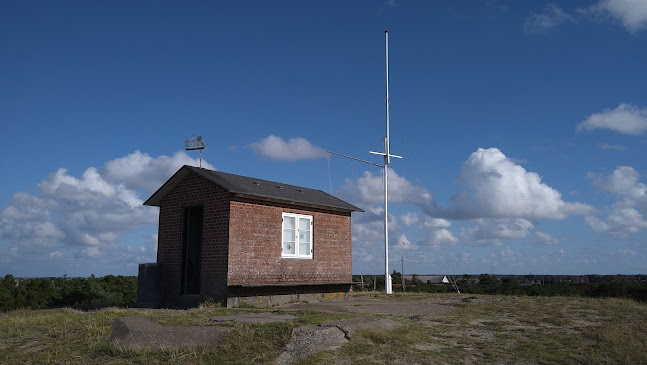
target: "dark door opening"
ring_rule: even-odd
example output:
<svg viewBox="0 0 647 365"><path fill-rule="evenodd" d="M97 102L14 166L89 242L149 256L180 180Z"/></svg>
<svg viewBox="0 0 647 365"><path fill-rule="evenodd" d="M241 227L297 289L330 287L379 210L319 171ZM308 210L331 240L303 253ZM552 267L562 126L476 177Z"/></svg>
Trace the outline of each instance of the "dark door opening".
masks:
<svg viewBox="0 0 647 365"><path fill-rule="evenodd" d="M180 294L200 294L200 283L201 269L200 265L201 259L202 228L203 214L203 206L184 207L183 214L182 245L181 258Z"/></svg>

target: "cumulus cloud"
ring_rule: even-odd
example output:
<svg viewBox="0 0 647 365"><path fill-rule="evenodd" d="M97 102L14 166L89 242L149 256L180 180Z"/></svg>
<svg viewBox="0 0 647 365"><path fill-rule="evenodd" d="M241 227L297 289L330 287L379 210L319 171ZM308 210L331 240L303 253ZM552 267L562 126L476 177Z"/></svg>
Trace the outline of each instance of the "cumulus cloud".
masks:
<svg viewBox="0 0 647 365"><path fill-rule="evenodd" d="M249 145L257 154L274 160L289 161L294 161L308 159L322 158L327 156L327 152L323 149L312 144L307 140L301 137L293 138L286 141L280 137L274 135L271 135L259 141Z"/></svg>
<svg viewBox="0 0 647 365"><path fill-rule="evenodd" d="M405 251L409 251L417 248L416 247L416 246L411 243L411 242L404 233L401 233L397 238L395 246L395 250L400 252Z"/></svg>
<svg viewBox="0 0 647 365"><path fill-rule="evenodd" d="M439 209L436 204L432 194L429 190L421 186L415 185L389 168L388 175L389 179L388 183L389 203L409 203L414 204L421 208L428 215L433 216L439 213ZM376 175L366 170L359 179L354 181L350 179L346 179L345 184L341 189L340 194L349 197L355 197L355 204L363 208L371 206L375 204L383 204L384 189L383 184L383 178L381 174Z"/></svg>
<svg viewBox="0 0 647 365"><path fill-rule="evenodd" d="M461 231L461 236L466 239L475 243L486 245L503 245L503 240L512 239L524 238L529 235L534 226L530 221L520 218L513 219L501 218L496 219L475 219L471 221L471 225Z"/></svg>
<svg viewBox="0 0 647 365"><path fill-rule="evenodd" d="M438 207L431 191L408 181L390 169L389 200L392 204L409 203L413 206L399 216L399 222L410 232L417 230L420 235L424 234L424 241L432 246L440 244L457 244L459 240L450 229L451 220L469 220L469 226L460 230L459 238L481 244L502 244L504 240L516 239L528 237L534 228L533 221L541 219L564 219L570 215L592 215L595 211L591 206L581 203L564 201L560 192L541 181L541 177L536 172L530 172L495 148L477 150L466 161L458 178L463 187L452 199L452 205L447 208ZM367 171L356 181L347 180L342 195L355 197L354 203L371 213L353 222L358 231L376 234L378 227L383 227L383 211L375 206L382 205L383 187L382 177ZM552 241L541 232L538 239L544 238L545 243ZM395 228L395 216L389 220ZM373 225L367 224L370 216Z"/></svg>
<svg viewBox="0 0 647 365"><path fill-rule="evenodd" d="M575 19L560 8L553 4L548 4L542 13L533 13L526 19L523 25L524 31L528 34L543 34L565 22L575 22Z"/></svg>
<svg viewBox="0 0 647 365"><path fill-rule="evenodd" d="M602 0L597 3L585 9L580 9L581 13L600 19L612 18L618 21L631 33L635 33L647 28L647 3L643 0Z"/></svg>
<svg viewBox="0 0 647 365"><path fill-rule="evenodd" d="M447 229L452 225L447 219L433 217L441 212L435 203L432 193L427 189L412 183L389 168L389 204L411 204L407 209L420 210L420 212L409 211L397 217L391 214L389 216L390 245L399 250L409 250L420 249L425 245L437 246L443 244L456 244L459 240ZM353 204L361 207L367 212L353 216L353 228L355 232L353 238L354 244L363 244L363 242L375 242L383 239L384 220L383 197L383 178L381 174L376 175L366 170L357 180L347 179L339 194L345 197L354 197ZM396 235L397 232L401 232L400 222L408 227L407 235ZM407 238L409 234L417 236L414 244Z"/></svg>
<svg viewBox="0 0 647 365"><path fill-rule="evenodd" d="M594 186L603 191L627 197L636 200L643 200L646 198L647 190L647 186L644 184L639 182L640 176L638 172L633 167L627 166L618 166L611 175L596 179L593 183Z"/></svg>
<svg viewBox="0 0 647 365"><path fill-rule="evenodd" d="M419 223L420 221L419 217L417 213L409 212L400 217L400 219L405 225L409 226L414 225Z"/></svg>
<svg viewBox="0 0 647 365"><path fill-rule="evenodd" d="M455 237L452 232L445 228L438 228L440 229L435 229L431 231L429 239L429 243L433 246L437 246L443 244L450 244L455 245L460 241Z"/></svg>
<svg viewBox="0 0 647 365"><path fill-rule="evenodd" d="M642 135L647 129L647 108L641 109L635 105L622 103L616 109L606 109L600 113L592 114L577 126L578 131L584 130L588 131L596 129L608 129L619 133L631 135Z"/></svg>
<svg viewBox="0 0 647 365"><path fill-rule="evenodd" d="M599 178L594 181L593 185L602 191L616 195L619 199L610 208L607 216L602 219L594 216L589 216L585 217L586 223L590 226L593 231L614 234L624 236L631 233L635 233L647 228L647 186L643 183L639 182L640 176L638 172L633 168L629 166L618 166L611 175Z"/></svg>
<svg viewBox="0 0 647 365"><path fill-rule="evenodd" d="M448 209L448 216L457 219L490 218L563 219L570 215L586 215L593 213L593 208L585 204L566 202L562 200L561 193L541 181L541 177L536 172L529 172L505 156L501 151L496 148L484 149L480 148L467 159L463 166L458 180L468 189L461 190L453 198L454 205Z"/></svg>
<svg viewBox="0 0 647 365"><path fill-rule="evenodd" d="M126 234L131 234L141 229L153 229L158 219L158 208L144 207L141 195L156 189L184 164L197 165L197 160L189 158L184 152L179 152L171 157L161 156L155 158L137 151L129 155L107 162L102 171L94 167L89 167L79 176L72 176L66 169L61 168L51 173L36 186L36 193L16 192L9 205L0 211L0 240L6 243L14 262L27 257L47 259L72 267L86 260L93 260L117 267L131 262L126 258L134 260L146 257L150 260L152 250L156 251L156 239L140 247L121 244L120 239ZM203 161L203 166L211 166Z"/></svg>
<svg viewBox="0 0 647 365"><path fill-rule="evenodd" d="M131 189L144 189L147 193L151 193L155 191L179 169L182 165L199 166L199 160L191 157L183 151L179 151L170 157L164 155L153 158L149 154L136 151L128 155L109 161L104 165L103 176L106 180L128 186ZM209 169L215 170L214 166L203 160L202 167Z"/></svg>
<svg viewBox="0 0 647 365"><path fill-rule="evenodd" d="M410 226L417 225L421 225L428 228L446 228L451 226L451 222L445 219L441 218L436 218L425 216L421 219L419 214L414 212L407 212L400 217L400 219L405 225Z"/></svg>
<svg viewBox="0 0 647 365"><path fill-rule="evenodd" d="M602 232L621 235L622 236L632 233L636 233L643 229L647 228L647 217L637 210L633 208L613 208L609 214L605 219L601 219L591 216L585 217L585 221L591 228L594 232Z"/></svg>
<svg viewBox="0 0 647 365"><path fill-rule="evenodd" d="M537 242L548 245L555 245L559 244L559 240L548 233L537 231L536 233L535 231Z"/></svg>
<svg viewBox="0 0 647 365"><path fill-rule="evenodd" d="M413 212L407 212L400 217L401 222L407 226L420 227L427 239L427 243L433 246L436 246L442 244L457 244L459 241L448 228L453 224L449 221L442 218L435 218L425 215L421 219L420 214Z"/></svg>

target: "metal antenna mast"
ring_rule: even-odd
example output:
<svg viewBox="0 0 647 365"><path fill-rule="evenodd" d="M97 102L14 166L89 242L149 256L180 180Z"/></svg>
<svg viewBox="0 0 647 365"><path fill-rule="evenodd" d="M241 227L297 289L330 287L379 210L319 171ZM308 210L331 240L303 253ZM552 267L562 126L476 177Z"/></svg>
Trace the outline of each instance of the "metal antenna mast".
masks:
<svg viewBox="0 0 647 365"><path fill-rule="evenodd" d="M388 228L388 166L391 157L403 158L400 156L390 154L389 131L390 104L389 91L388 42L388 30L385 31L386 45L386 135L384 139L384 153L370 151L369 153L373 154L382 155L384 158L383 172L384 180L384 203L385 217L384 221L385 245L385 290L386 294L392 294L392 278L389 271Z"/></svg>
<svg viewBox="0 0 647 365"><path fill-rule="evenodd" d="M382 155L384 158L384 164L380 165L351 156L345 155L338 153L327 151L329 153L383 168L384 186L384 233L385 255L385 294L392 294L392 278L389 272L388 228L388 166L391 157L398 158L403 158L400 156L390 154L389 133L389 125L390 107L389 90L388 43L388 30L385 31L386 45L386 135L384 139L384 153L369 151L372 154Z"/></svg>

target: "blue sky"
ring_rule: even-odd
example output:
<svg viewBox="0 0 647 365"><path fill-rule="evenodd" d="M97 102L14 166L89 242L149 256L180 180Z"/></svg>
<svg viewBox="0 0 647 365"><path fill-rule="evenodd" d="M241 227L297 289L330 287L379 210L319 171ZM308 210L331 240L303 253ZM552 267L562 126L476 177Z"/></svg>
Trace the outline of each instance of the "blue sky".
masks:
<svg viewBox="0 0 647 365"><path fill-rule="evenodd" d="M353 272L378 273L383 272L381 169L324 153L329 150L380 163L368 150L381 150L384 133L384 29L390 32L391 149L405 159L393 161L391 175L390 236L391 266L398 269L403 256L407 273L586 274L647 273L647 66L647 1L620 0L544 2L492 1L388 1L93 2L0 1L0 152L3 177L0 181L0 275L33 276L136 275L138 263L155 261L158 211L141 204L183 164L198 165L197 152L184 153L184 139L201 134L206 142L203 166L229 172L329 191L367 210L353 217Z"/></svg>

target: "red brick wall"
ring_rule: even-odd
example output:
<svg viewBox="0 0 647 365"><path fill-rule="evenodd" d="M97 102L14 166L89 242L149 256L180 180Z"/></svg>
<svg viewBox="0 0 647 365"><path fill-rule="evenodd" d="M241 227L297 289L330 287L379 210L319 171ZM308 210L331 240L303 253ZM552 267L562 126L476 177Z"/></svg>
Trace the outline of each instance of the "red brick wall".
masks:
<svg viewBox="0 0 647 365"><path fill-rule="evenodd" d="M351 224L350 213L334 213L318 210L309 210L286 204L270 203L248 199L238 199L230 202L230 220L228 285L239 285L293 283L313 283L346 282L352 281L351 254ZM282 246L281 241L283 212L313 215L313 259L281 258Z"/></svg>
<svg viewBox="0 0 647 365"><path fill-rule="evenodd" d="M164 296L164 301L168 302L179 296L180 284L180 264L182 236L182 225L183 207L193 205L203 205L204 209L201 260L201 295L220 299L226 295L227 283L227 268L228 228L229 205L225 192L212 183L191 172L160 201L160 211L158 241L158 263L161 267Z"/></svg>

